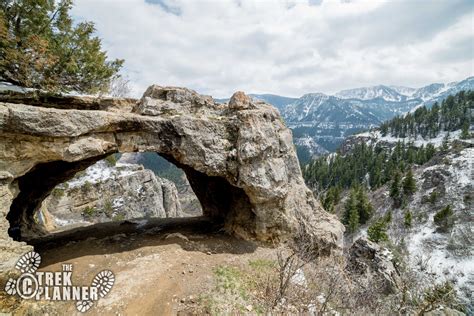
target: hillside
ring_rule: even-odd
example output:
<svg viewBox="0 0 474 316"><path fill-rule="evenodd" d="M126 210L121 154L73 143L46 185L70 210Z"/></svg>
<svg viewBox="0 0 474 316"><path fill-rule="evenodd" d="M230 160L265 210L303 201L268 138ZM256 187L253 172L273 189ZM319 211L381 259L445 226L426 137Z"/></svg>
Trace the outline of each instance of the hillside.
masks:
<svg viewBox="0 0 474 316"><path fill-rule="evenodd" d="M413 270L419 282L450 283L465 302L469 302L474 284L472 258L474 252L472 236L474 189L474 143L471 112L473 92L461 92L428 109L420 108L411 115L401 116L384 123L381 129L354 135L346 139L337 153L315 159L303 168L305 180L327 210L334 212L346 226L346 241L350 243L360 237L366 237L391 249L400 260L400 268ZM405 134L400 134L400 130L405 130Z"/></svg>
<svg viewBox="0 0 474 316"><path fill-rule="evenodd" d="M298 156L302 162L307 162L313 157L336 151L346 137L361 131L380 126L383 122L398 116L414 111L418 108L425 106L429 109L436 102L440 103L450 95L463 91L474 90L474 77L470 77L458 82L429 84L420 88L381 85L344 90L331 95L320 93L308 93L299 98L292 98L268 94L253 94L252 97L263 100L277 107L281 113L286 123L293 131L294 141L298 148ZM229 99L218 99L218 101L225 103Z"/></svg>
<svg viewBox="0 0 474 316"><path fill-rule="evenodd" d="M332 96L319 93L305 95L293 103L286 106L282 113L285 120L294 132L295 141L298 145L298 138L306 139L311 138L313 142L306 141L302 144L311 144L298 151L305 153L304 157L316 156L325 150L315 149L319 147L331 152L335 151L344 140L349 135L381 125L385 121L412 111L417 108L425 106L429 109L436 102L440 103L449 96L464 90L474 90L474 76L461 81L444 84L433 84L417 89L406 87L395 87L382 85L341 91Z"/></svg>

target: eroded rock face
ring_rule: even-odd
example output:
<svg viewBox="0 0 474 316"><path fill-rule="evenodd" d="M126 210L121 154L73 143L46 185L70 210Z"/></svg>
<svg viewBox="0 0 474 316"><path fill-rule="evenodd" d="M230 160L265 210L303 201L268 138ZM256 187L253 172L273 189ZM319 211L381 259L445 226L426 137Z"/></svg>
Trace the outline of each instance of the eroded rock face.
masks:
<svg viewBox="0 0 474 316"><path fill-rule="evenodd" d="M41 213L37 214L47 230L62 229L66 226L78 226L103 222L140 218L153 218L182 217L183 215L178 197L178 193L174 183L166 179L156 177L154 173L140 165L134 164L119 164L112 166L106 161L100 161L86 170L85 174L77 175L71 180L54 188L51 194L41 203ZM49 213L51 220L47 221Z"/></svg>
<svg viewBox="0 0 474 316"><path fill-rule="evenodd" d="M202 205L204 214L222 221L229 232L244 238L273 242L279 242L290 238L296 230L301 229L314 241L315 248L323 254L341 246L343 227L334 215L326 213L316 201L304 183L295 151L290 130L285 126L277 110L268 104L251 100L242 93L234 95L230 106L215 103L212 99L185 88L155 86L150 87L130 112L129 106L110 106L113 110L82 110L79 105L81 100L76 100L74 109L55 108L54 102L46 106L5 103L0 103L0 171L3 180L1 188L7 194L2 196L1 213L0 240L8 239L6 216L12 226L19 226L22 230L30 229L34 210L56 185L69 179L76 173L112 153L148 151L157 152L183 169Z"/></svg>
<svg viewBox="0 0 474 316"><path fill-rule="evenodd" d="M354 275L359 276L363 276L369 279L379 279L383 285L381 289L387 293L395 292L397 290L400 283L400 276L393 263L393 256L389 250L378 245L365 238L359 238L354 243L349 250L349 257L347 269Z"/></svg>

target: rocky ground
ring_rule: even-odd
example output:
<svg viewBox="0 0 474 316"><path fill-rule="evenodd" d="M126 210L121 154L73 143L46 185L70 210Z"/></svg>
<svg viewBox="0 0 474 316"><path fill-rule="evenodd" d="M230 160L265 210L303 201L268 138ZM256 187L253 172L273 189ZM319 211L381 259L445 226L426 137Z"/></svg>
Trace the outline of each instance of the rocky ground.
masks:
<svg viewBox="0 0 474 316"><path fill-rule="evenodd" d="M232 237L222 231L221 226L214 224L206 218L177 218L173 219L154 219L145 223L121 222L109 222L58 233L30 241L42 258L39 271L61 271L63 263L73 264L72 285L89 285L100 271L109 270L115 274L115 282L109 293L98 301L87 311L87 315L252 315L269 313L287 315L302 314L306 315L373 314L386 315L401 311L412 314L423 309L427 315L463 315L441 304L425 305L420 295L430 284L407 289L407 275L400 274L395 267L392 252L365 239L359 239L343 256L321 257L304 261L295 256L288 246L273 247ZM13 315L85 315L77 310L75 302L67 301L60 302L24 300L8 295L1 286L0 295L0 314ZM408 303L401 299L408 296ZM310 254L301 251L300 255Z"/></svg>
<svg viewBox="0 0 474 316"><path fill-rule="evenodd" d="M43 258L40 271L60 271L62 262L73 263L73 284L90 284L93 277L103 269L110 269L116 275L116 281L110 293L88 312L89 315L162 315L185 314L202 308L202 294L212 291L215 286L215 269L221 266L247 266L250 261L260 259L275 259L275 249L258 246L253 243L234 238L216 231L209 230L210 225L204 221L199 223L194 222L190 225L171 223L161 226L148 227L141 230L123 230L123 232L105 237L95 237L91 231L82 232L83 241L77 234L73 239L78 241L70 241L63 235L57 239L38 242L36 248ZM0 312L9 311L16 315L24 314L41 315L45 313L52 315L81 315L72 302L51 303L43 302L24 302L10 298L3 291L0 298L2 302ZM101 227L102 234L107 234L108 230ZM117 231L116 227L109 230Z"/></svg>

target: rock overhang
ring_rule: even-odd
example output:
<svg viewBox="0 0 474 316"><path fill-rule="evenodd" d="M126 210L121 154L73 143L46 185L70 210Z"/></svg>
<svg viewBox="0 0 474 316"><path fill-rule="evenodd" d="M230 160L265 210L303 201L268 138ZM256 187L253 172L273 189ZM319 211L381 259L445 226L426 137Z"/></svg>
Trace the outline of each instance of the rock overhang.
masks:
<svg viewBox="0 0 474 316"><path fill-rule="evenodd" d="M90 105L81 106L81 97L74 97L72 110L67 108L63 99L59 108L46 99L47 106L38 103L22 105L21 98L14 99L15 103L10 103L2 96L0 106L0 173L7 175L2 186L12 194L1 201L1 217L0 238L7 239L5 219L14 199L19 196L18 183L33 170L44 164L57 161L79 164L81 168L109 154L119 152L156 152L184 169L203 207L203 212L223 220L228 231L245 238L270 242L289 240L297 230L304 230L320 251L328 253L341 247L343 227L336 217L324 211L304 183L292 140L291 132L285 125L278 111L264 102L252 100L242 92L235 93L227 105L214 102L211 97L202 96L190 89L155 85L148 88L141 100L107 100L106 106L101 106L101 101L94 101L97 109L91 109ZM215 188L210 192L201 187ZM83 103L91 104L89 98Z"/></svg>

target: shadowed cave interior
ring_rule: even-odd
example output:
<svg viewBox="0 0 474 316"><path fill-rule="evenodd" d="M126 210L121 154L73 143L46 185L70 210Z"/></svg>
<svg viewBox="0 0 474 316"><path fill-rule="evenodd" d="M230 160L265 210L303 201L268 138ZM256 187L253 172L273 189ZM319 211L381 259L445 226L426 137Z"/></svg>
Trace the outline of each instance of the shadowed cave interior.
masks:
<svg viewBox="0 0 474 316"><path fill-rule="evenodd" d="M67 239L67 231L60 234L49 233L35 221L34 217L41 204L51 193L56 186L73 178L76 174L110 155L110 154L90 158L74 162L56 161L38 164L24 175L16 180L19 188L19 193L12 203L7 218L10 224L9 234L14 240L27 242L33 245L37 240L54 238L52 235ZM202 220L187 218L180 218L175 220L168 218L154 218L149 224L172 226L174 222L183 225L199 225L218 230L224 228L227 232L232 232L235 226L244 225L246 232L251 236L255 229L255 215L248 197L243 189L231 185L227 180L221 177L209 176L190 167L179 163L171 156L159 155L183 170L191 187L198 199L203 211ZM100 229L105 223L89 225L87 234L78 234L71 230L69 239L77 239L83 237L89 237L94 234L101 235ZM108 234L113 234L114 230L109 224Z"/></svg>

